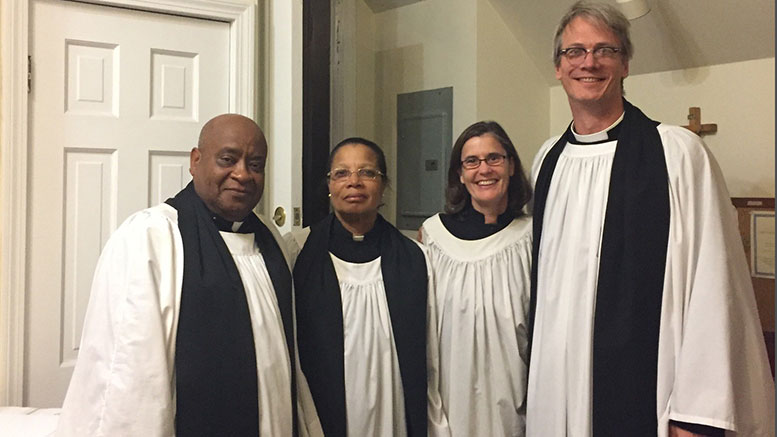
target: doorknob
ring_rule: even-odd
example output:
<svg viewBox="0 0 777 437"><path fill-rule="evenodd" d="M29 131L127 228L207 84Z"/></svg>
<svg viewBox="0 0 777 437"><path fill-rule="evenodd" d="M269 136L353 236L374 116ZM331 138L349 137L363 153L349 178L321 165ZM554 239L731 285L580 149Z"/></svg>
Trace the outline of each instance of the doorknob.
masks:
<svg viewBox="0 0 777 437"><path fill-rule="evenodd" d="M284 208L280 206L275 209L272 219L274 219L273 220L277 226L283 226L285 223L286 216Z"/></svg>

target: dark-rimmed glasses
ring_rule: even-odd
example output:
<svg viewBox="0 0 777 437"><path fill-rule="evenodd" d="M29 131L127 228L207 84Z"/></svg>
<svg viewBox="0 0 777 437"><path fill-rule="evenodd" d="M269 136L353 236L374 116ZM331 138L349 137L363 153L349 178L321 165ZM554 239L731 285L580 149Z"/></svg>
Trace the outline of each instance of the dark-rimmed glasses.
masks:
<svg viewBox="0 0 777 437"><path fill-rule="evenodd" d="M476 169L480 166L481 162L485 162L488 166L497 166L501 165L506 161L507 155L495 153L490 153L484 158L479 158L475 156L469 156L465 158L461 161L461 166L466 169L473 170L471 169Z"/></svg>
<svg viewBox="0 0 777 437"><path fill-rule="evenodd" d="M571 65L575 66L583 63L588 53L592 53L593 58L597 60L608 59L614 59L621 52L620 48L608 46L600 46L592 49L588 49L581 47L571 47L559 50L559 54L565 57L570 64Z"/></svg>

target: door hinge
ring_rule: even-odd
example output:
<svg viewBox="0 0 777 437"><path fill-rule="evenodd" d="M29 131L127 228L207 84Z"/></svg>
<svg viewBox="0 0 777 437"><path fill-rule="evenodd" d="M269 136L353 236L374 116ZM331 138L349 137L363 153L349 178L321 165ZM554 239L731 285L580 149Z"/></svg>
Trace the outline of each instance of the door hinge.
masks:
<svg viewBox="0 0 777 437"><path fill-rule="evenodd" d="M27 63L27 90L28 94L31 93L32 73L32 67L31 56L28 56Z"/></svg>

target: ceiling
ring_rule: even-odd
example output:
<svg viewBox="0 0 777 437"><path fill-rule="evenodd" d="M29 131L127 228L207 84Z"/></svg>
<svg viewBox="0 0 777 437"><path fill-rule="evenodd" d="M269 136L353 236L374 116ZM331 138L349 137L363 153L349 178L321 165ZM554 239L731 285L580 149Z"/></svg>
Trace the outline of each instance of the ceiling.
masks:
<svg viewBox="0 0 777 437"><path fill-rule="evenodd" d="M775 0L647 0L651 10L648 14L631 22L631 37L635 50L630 66L630 74L641 74L773 57L775 52ZM553 36L557 23L574 0L523 1L519 0L489 0L500 13L504 20L524 46L532 59L550 83L555 84L551 57Z"/></svg>
<svg viewBox="0 0 777 437"><path fill-rule="evenodd" d="M424 0L363 0L371 9L373 13L377 13L403 6L413 3L419 2Z"/></svg>
<svg viewBox="0 0 777 437"><path fill-rule="evenodd" d="M630 66L630 74L640 74L775 57L775 0L647 0L651 10L647 15L632 21L631 37L635 50ZM552 62L552 41L557 23L574 0L488 0L501 15L504 21L524 47L549 84L556 84ZM424 0L364 0L375 13ZM615 0L604 0L615 5Z"/></svg>

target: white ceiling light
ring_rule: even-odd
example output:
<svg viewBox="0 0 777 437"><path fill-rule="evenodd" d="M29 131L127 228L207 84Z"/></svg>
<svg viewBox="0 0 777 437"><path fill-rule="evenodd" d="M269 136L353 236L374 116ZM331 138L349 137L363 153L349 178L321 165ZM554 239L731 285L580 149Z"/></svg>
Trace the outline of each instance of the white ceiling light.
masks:
<svg viewBox="0 0 777 437"><path fill-rule="evenodd" d="M627 19L632 20L644 16L651 10L646 0L616 0L616 2L621 11L626 17Z"/></svg>

